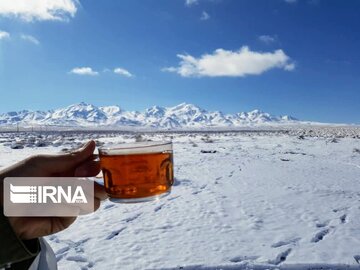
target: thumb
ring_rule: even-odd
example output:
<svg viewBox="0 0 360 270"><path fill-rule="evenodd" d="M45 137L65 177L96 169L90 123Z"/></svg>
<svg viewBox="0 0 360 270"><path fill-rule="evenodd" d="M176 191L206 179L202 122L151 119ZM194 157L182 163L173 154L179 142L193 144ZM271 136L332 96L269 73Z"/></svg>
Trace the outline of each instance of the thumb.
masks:
<svg viewBox="0 0 360 270"><path fill-rule="evenodd" d="M68 154L66 154L62 157L64 157L64 161L68 162L74 165L77 165L82 163L92 157L96 146L95 142L92 140L88 142L84 145L84 146L77 150Z"/></svg>
<svg viewBox="0 0 360 270"><path fill-rule="evenodd" d="M96 146L94 141L90 141L87 143L81 148L75 151L68 154L64 154L53 156L45 156L45 161L44 159L45 164L48 160L48 165L50 166L56 164L56 167L60 168L64 170L76 167L77 166L92 157Z"/></svg>

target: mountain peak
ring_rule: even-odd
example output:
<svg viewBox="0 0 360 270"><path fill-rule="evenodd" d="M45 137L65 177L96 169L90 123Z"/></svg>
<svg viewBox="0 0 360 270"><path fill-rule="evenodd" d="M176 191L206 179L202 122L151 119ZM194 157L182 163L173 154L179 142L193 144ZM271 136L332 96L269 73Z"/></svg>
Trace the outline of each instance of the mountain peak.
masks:
<svg viewBox="0 0 360 270"><path fill-rule="evenodd" d="M151 107L146 110L162 110L165 108L157 105L155 105Z"/></svg>
<svg viewBox="0 0 360 270"><path fill-rule="evenodd" d="M298 119L294 117L286 115L284 116L282 116L281 119L287 121L298 121Z"/></svg>
<svg viewBox="0 0 360 270"><path fill-rule="evenodd" d="M83 101L81 101L81 102L70 105L71 106L80 106L84 107L85 106L90 106L88 105L92 106L94 105L87 103Z"/></svg>
<svg viewBox="0 0 360 270"><path fill-rule="evenodd" d="M250 110L249 114L263 114L264 112L258 109L255 109L251 111Z"/></svg>
<svg viewBox="0 0 360 270"><path fill-rule="evenodd" d="M194 110L203 112L206 111L201 108L193 104L189 103L188 103L182 102L184 103L181 103L173 107L171 107L167 108L173 111L187 111Z"/></svg>
<svg viewBox="0 0 360 270"><path fill-rule="evenodd" d="M146 109L145 114L145 116L150 117L158 117L156 118L163 117L165 115L166 109L163 107L155 105L150 108Z"/></svg>
<svg viewBox="0 0 360 270"><path fill-rule="evenodd" d="M96 108L97 108L97 107L91 104L85 102L82 102L78 103L72 104L68 106L65 108L63 109L72 110L79 110L77 109L86 110L92 110Z"/></svg>

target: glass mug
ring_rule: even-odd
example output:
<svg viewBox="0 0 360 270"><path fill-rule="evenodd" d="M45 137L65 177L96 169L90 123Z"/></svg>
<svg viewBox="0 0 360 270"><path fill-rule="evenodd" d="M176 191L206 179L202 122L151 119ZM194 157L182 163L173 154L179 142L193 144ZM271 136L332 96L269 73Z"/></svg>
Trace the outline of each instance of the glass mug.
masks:
<svg viewBox="0 0 360 270"><path fill-rule="evenodd" d="M115 146L99 148L100 165L102 170L104 181L104 186L106 191L109 196L111 201L124 203L143 202L160 198L169 194L174 181L173 162L173 153L172 142L151 142L143 142L120 144Z"/></svg>

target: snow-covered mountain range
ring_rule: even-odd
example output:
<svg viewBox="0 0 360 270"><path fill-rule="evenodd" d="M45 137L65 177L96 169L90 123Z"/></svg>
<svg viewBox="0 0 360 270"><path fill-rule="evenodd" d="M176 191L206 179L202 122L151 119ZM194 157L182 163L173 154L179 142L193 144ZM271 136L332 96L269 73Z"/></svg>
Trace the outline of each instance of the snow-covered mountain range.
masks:
<svg viewBox="0 0 360 270"><path fill-rule="evenodd" d="M15 112L11 112L0 114L0 126L10 126L18 124L25 126L37 126L41 125L54 126L100 127L128 127L133 126L155 128L191 128L214 127L235 127L259 125L274 124L282 124L299 123L297 119L290 116L274 116L259 110L255 110L248 112L243 112L232 114L225 114L219 111L210 112L203 109L192 104L183 103L173 107L166 107L154 106L148 109L143 112L122 110L120 106L109 106L99 107L82 102L67 107L54 110L44 111L30 111L26 110Z"/></svg>

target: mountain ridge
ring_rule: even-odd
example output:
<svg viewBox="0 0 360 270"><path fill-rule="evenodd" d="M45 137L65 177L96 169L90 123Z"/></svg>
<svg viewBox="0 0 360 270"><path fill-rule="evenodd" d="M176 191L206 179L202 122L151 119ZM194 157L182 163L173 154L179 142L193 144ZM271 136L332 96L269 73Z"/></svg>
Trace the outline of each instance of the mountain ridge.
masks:
<svg viewBox="0 0 360 270"><path fill-rule="evenodd" d="M247 112L242 112L231 114L225 114L220 111L208 111L191 103L182 103L172 107L153 106L144 110L143 112L123 110L120 106L116 105L104 106L97 106L84 102L80 102L63 108L41 111L22 110L17 112L0 113L0 126L8 126L20 124L24 126L36 126L41 125L58 126L103 127L117 127L121 126L128 127L136 126L138 127L161 128L191 128L214 127L234 127L251 126L271 124L287 124L300 122L299 120L291 116L286 115L282 116L275 116L257 109Z"/></svg>

